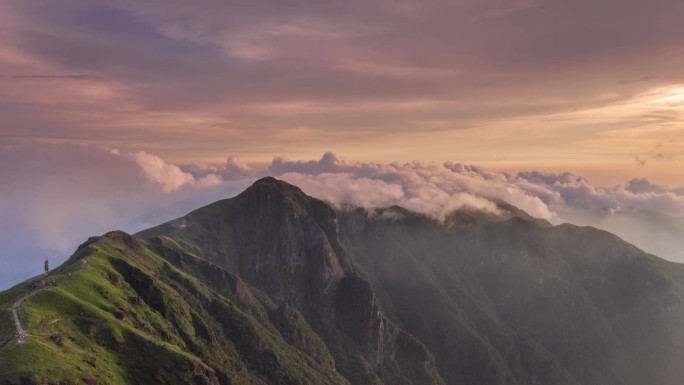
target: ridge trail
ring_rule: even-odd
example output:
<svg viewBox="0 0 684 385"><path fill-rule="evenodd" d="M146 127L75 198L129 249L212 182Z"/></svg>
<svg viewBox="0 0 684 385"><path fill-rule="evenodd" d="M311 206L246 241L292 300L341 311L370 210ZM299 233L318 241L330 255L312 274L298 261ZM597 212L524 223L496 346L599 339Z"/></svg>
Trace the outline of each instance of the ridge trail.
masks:
<svg viewBox="0 0 684 385"><path fill-rule="evenodd" d="M16 337L17 339L17 343L21 345L26 342L26 338L27 332L22 326L20 319L19 320L18 312L24 300L37 293L41 291L46 290L46 288L42 288L44 289L39 289L25 295L17 300L12 306L12 311L15 324L17 331Z"/></svg>

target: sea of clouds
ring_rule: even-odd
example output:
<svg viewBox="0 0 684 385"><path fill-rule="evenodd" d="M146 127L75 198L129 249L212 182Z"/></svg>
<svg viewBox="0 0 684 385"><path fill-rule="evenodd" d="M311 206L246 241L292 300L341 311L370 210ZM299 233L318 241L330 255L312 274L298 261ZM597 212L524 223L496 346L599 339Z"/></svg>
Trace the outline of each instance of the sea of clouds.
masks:
<svg viewBox="0 0 684 385"><path fill-rule="evenodd" d="M336 205L346 203L367 207L400 206L439 218L451 211L464 207L496 212L496 202L505 201L536 217L545 219L555 224L566 222L597 227L611 231L649 252L673 261L684 262L684 188L657 184L643 178L635 179L613 186L597 186L575 173L530 171L514 173L494 172L475 166L456 163L392 163L348 162L333 153L325 153L320 160L295 161L277 157L266 168L254 169L231 155L221 168L201 164L173 165L147 152L127 153L95 146L63 144L19 144L0 146L0 287L4 289L41 272L43 259L49 258L53 267L62 262L88 237L116 229L135 232L183 215L192 210L216 200L236 195L260 177L270 175L299 186L307 193Z"/></svg>

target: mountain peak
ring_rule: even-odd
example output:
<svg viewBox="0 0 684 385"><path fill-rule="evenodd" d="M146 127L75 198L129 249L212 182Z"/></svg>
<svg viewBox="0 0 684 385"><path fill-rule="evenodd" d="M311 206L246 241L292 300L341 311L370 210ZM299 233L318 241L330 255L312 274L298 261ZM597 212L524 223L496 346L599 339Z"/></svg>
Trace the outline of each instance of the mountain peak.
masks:
<svg viewBox="0 0 684 385"><path fill-rule="evenodd" d="M265 176L255 181L252 185L252 186L264 184L271 185L283 184L287 184L287 182L282 181L275 178L271 176Z"/></svg>
<svg viewBox="0 0 684 385"><path fill-rule="evenodd" d="M269 176L258 179L248 188L238 195L238 198L246 198L251 201L253 199L261 203L275 199L277 201L285 200L293 203L298 202L301 204L311 198L307 195L298 187L270 176Z"/></svg>
<svg viewBox="0 0 684 385"><path fill-rule="evenodd" d="M276 191L289 192L297 194L305 195L300 188L282 180L277 179L271 176L266 176L255 181L250 187L246 189L243 193L248 193L251 191L262 189L267 189L272 191Z"/></svg>

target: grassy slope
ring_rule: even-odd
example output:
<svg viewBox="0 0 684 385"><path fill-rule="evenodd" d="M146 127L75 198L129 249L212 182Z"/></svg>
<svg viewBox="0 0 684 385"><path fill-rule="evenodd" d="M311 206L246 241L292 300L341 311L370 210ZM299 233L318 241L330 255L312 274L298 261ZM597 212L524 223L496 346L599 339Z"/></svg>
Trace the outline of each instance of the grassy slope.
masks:
<svg viewBox="0 0 684 385"><path fill-rule="evenodd" d="M151 251L141 243L122 233L116 232L103 237L78 251L70 260L52 274L56 284L26 300L20 311L22 322L29 333L26 345L17 345L14 341L0 350L0 382L17 383L30 380L36 383L70 383L93 377L101 384L132 383L216 383L255 384L278 383L307 384L343 384L347 382L328 365L321 364L284 341L278 331L263 318L269 310L257 300L236 302L212 290L195 278L182 272ZM13 302L27 291L23 285L3 293L1 297L3 309L0 313L0 336L13 332L9 309ZM87 270L80 272L81 260L85 256L88 261ZM243 297L254 297L248 287L242 287Z"/></svg>
<svg viewBox="0 0 684 385"><path fill-rule="evenodd" d="M408 212L382 221L382 216L341 217L345 248L371 280L350 273L339 281L332 310L316 304L315 315L324 316L317 325L310 313L276 303L266 295L269 282L262 282L262 292L227 270L238 273L250 256L272 254L267 248L256 254L239 229L248 229L247 235L262 234L252 245L274 244L277 229L288 246L297 242L294 219L304 215L298 207L283 226L266 221L275 217L268 209L261 219L243 224L244 212L257 212L253 206L222 201L182 219L144 232L146 244L118 231L93 240L53 273L57 285L28 299L20 314L30 334L26 345L11 343L0 350L0 383L70 383L92 378L104 383L336 384L348 384L336 369L356 384L425 384L438 377L432 355L422 345L428 344L447 383L528 384L678 384L684 361L681 348L684 344L684 268L647 256L604 232L571 226L549 227L518 219L497 223L457 217L446 228ZM26 283L0 294L0 337L13 334L10 304L28 291ZM282 205L277 194L254 195L275 199L274 212ZM80 272L80 259L88 257L88 270Z"/></svg>

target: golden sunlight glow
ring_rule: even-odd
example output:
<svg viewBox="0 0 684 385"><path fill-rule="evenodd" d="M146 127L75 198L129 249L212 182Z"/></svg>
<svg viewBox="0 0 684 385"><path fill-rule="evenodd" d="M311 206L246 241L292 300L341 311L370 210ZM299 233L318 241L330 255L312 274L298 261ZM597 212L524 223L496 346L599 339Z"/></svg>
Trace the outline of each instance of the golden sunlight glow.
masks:
<svg viewBox="0 0 684 385"><path fill-rule="evenodd" d="M653 104L664 104L669 106L674 107L684 108L684 86L677 86L675 87L669 87L664 90L661 97L654 98Z"/></svg>

